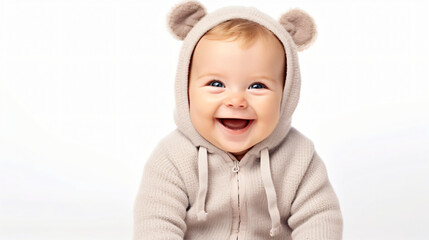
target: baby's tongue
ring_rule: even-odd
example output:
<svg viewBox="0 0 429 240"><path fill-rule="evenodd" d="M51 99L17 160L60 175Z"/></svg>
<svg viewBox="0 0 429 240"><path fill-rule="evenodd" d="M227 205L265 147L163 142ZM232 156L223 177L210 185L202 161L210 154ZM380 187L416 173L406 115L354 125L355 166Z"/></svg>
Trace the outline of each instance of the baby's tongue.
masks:
<svg viewBox="0 0 429 240"><path fill-rule="evenodd" d="M241 129L247 126L248 120L240 119L222 119L222 123L227 127L233 129Z"/></svg>

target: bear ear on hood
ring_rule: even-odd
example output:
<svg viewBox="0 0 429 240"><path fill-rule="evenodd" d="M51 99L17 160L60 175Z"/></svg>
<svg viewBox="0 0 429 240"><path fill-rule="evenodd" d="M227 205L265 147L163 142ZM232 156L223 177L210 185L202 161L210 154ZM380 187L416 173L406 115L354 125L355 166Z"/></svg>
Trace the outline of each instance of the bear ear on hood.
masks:
<svg viewBox="0 0 429 240"><path fill-rule="evenodd" d="M282 15L279 20L280 24L285 28L292 38L295 43L299 52L306 49L315 41L317 34L316 26L314 20L310 15L303 11L299 9L292 9Z"/></svg>
<svg viewBox="0 0 429 240"><path fill-rule="evenodd" d="M167 20L168 28L172 34L174 36L180 40L184 40L187 35L195 25L197 23L207 14L205 7L200 3L196 1L185 1L173 7L169 14L167 16Z"/></svg>

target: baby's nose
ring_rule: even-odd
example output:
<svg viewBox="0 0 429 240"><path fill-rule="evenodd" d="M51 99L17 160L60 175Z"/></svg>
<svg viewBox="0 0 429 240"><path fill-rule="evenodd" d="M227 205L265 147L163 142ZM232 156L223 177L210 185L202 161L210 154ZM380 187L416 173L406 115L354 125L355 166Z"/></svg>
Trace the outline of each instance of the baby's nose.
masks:
<svg viewBox="0 0 429 240"><path fill-rule="evenodd" d="M248 107L248 103L245 97L244 98L244 94L236 93L235 94L231 94L225 101L225 105L228 107L241 108L246 108Z"/></svg>

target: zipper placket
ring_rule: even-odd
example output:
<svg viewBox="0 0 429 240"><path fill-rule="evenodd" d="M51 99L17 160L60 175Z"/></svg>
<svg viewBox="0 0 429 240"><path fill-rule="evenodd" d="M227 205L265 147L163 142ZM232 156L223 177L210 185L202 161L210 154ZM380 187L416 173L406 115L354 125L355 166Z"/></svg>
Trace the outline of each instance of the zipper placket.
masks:
<svg viewBox="0 0 429 240"><path fill-rule="evenodd" d="M238 166L239 161L235 160L234 159L234 164L235 164L233 168L232 167L232 171L236 173L237 186L237 190L238 214L238 221L237 232L237 236L236 240L238 240L238 236L240 229L241 218L240 213L240 203L239 186L239 180L238 173L240 169L239 168L239 164Z"/></svg>

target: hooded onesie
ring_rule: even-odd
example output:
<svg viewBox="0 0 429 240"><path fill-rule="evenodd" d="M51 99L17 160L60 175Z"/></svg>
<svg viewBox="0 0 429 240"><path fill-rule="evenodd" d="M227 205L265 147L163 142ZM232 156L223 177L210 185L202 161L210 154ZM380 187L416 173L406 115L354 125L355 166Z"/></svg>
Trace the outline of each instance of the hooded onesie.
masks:
<svg viewBox="0 0 429 240"><path fill-rule="evenodd" d="M174 118L177 128L162 140L151 155L145 165L142 179L134 205L134 240L180 239L193 240L261 240L274 239L291 240L342 240L343 221L338 199L329 181L325 165L317 153L311 140L291 126L291 118L298 102L300 90L300 75L297 52L306 48L313 42L316 36L316 29L312 18L306 13L298 9L289 10L277 21L253 7L225 7L208 14L200 3L193 1L179 3L169 12L167 20L169 29L174 36L183 41L179 59L175 83L175 107ZM235 156L216 147L201 136L191 122L188 99L188 77L192 54L200 38L210 29L223 22L235 18L245 19L256 22L270 30L281 42L285 51L287 70L281 103L280 118L273 132L266 138L255 145L238 161Z"/></svg>

